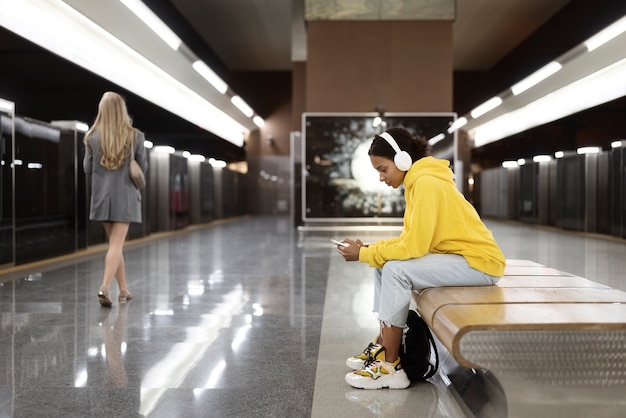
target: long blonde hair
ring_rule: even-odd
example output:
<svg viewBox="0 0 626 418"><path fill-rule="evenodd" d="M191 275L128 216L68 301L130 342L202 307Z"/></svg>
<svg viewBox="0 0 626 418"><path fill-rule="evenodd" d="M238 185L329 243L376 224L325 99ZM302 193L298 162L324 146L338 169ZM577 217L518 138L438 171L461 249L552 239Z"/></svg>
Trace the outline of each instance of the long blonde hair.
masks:
<svg viewBox="0 0 626 418"><path fill-rule="evenodd" d="M132 120L128 114L126 104L124 98L120 95L114 92L105 92L99 103L98 113L94 123L85 135L84 140L85 147L89 148L88 141L89 136L96 130L100 132L102 156L100 163L102 166L110 170L115 170L122 166L126 157L130 152L136 132L132 125Z"/></svg>

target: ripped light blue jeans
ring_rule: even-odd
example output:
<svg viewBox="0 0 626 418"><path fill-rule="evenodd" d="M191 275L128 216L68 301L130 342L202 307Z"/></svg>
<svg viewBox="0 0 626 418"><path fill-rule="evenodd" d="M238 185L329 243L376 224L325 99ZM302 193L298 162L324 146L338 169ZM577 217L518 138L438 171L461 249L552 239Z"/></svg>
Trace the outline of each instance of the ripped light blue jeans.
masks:
<svg viewBox="0 0 626 418"><path fill-rule="evenodd" d="M471 268L463 256L452 254L428 254L424 257L406 260L391 260L385 263L383 267L375 269L374 305L373 311L378 313L378 319L387 326L405 327L410 303L412 296L412 290L420 290L431 287L456 286L482 286L495 284L500 279Z"/></svg>

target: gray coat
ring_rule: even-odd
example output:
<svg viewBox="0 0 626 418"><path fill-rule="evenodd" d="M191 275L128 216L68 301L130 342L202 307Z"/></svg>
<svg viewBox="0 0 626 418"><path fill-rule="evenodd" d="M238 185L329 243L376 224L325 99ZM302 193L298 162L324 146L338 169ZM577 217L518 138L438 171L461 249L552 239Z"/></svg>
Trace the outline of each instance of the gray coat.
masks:
<svg viewBox="0 0 626 418"><path fill-rule="evenodd" d="M142 222L141 193L135 186L131 179L129 171L130 155L121 167L115 170L108 170L100 164L102 153L100 142L100 135L99 131L93 131L88 140L93 155L86 151L83 163L85 173L91 176L91 199L89 219L95 221ZM147 154L144 144L145 135L138 131L134 143L135 158L146 174L148 167Z"/></svg>

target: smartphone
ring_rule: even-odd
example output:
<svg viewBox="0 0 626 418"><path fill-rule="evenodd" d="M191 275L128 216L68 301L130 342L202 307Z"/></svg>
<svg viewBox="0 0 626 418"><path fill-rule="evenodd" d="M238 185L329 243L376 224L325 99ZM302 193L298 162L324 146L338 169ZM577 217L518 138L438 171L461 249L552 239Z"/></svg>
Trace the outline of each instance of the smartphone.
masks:
<svg viewBox="0 0 626 418"><path fill-rule="evenodd" d="M329 240L334 243L336 245L347 247L349 246L349 243L343 242L342 242L332 239Z"/></svg>

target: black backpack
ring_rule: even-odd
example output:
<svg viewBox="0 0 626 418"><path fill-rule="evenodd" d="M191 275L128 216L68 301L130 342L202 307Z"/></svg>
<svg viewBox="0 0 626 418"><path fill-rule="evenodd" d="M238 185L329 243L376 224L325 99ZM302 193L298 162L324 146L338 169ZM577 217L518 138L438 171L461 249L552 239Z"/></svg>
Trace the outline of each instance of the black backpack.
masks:
<svg viewBox="0 0 626 418"><path fill-rule="evenodd" d="M431 332L427 325L418 313L412 309L408 311L407 326L404 331L400 351L400 355L402 367L411 381L423 381L433 376L437 372L439 362L437 349ZM434 357L434 362L431 358Z"/></svg>

